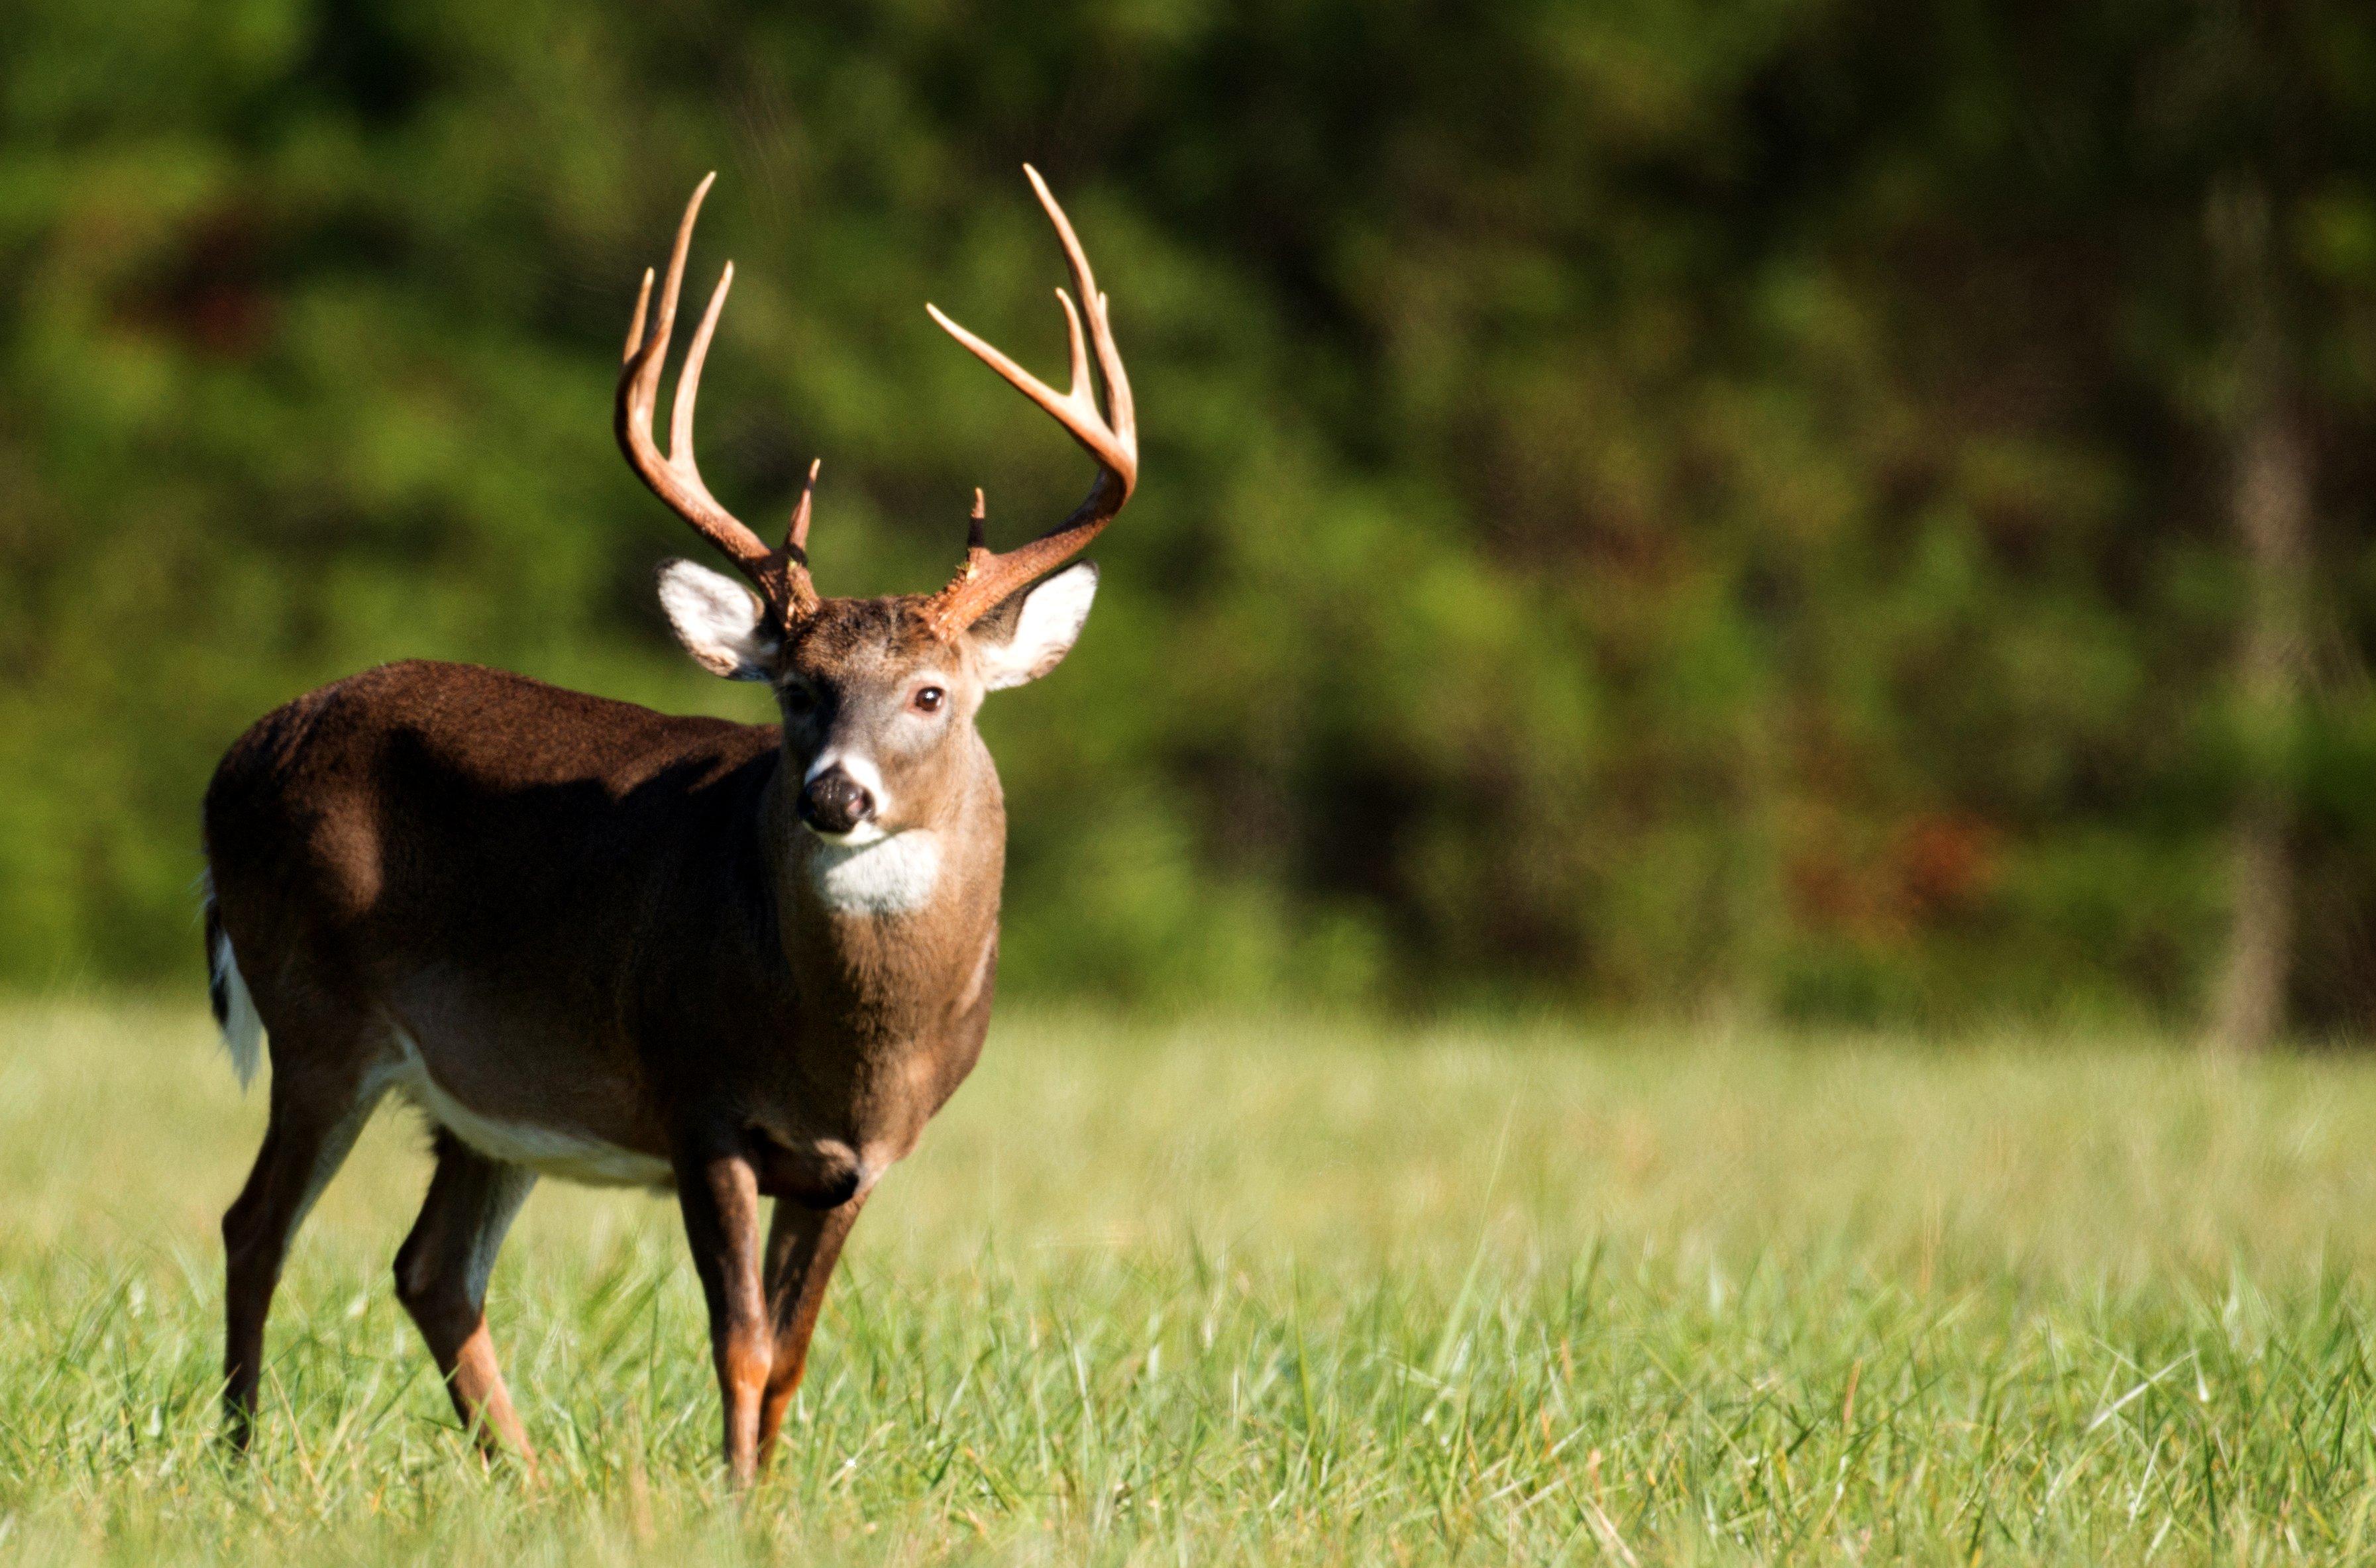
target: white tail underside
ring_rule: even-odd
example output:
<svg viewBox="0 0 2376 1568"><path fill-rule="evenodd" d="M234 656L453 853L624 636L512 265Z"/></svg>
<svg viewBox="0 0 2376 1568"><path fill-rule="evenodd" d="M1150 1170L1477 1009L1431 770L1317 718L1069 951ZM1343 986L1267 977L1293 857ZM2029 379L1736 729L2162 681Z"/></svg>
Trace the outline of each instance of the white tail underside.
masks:
<svg viewBox="0 0 2376 1568"><path fill-rule="evenodd" d="M227 936L218 934L212 957L214 980L227 1000L222 1029L223 1042L243 1090L252 1083L260 1062L264 1028Z"/></svg>

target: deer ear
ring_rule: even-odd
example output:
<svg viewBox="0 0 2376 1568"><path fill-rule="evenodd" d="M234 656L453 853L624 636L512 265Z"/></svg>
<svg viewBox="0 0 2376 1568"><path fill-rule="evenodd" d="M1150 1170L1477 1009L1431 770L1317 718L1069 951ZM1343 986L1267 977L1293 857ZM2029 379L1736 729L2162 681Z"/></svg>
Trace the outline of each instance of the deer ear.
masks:
<svg viewBox="0 0 2376 1568"><path fill-rule="evenodd" d="M1063 659L1081 635L1098 587L1098 566L1083 562L1010 596L975 624L970 634L989 690L1018 686L1046 674Z"/></svg>
<svg viewBox="0 0 2376 1568"><path fill-rule="evenodd" d="M746 588L723 575L680 558L664 563L658 575L658 595L677 638L698 663L712 672L733 680L756 681L768 679L778 649L777 638L763 626L761 602Z"/></svg>

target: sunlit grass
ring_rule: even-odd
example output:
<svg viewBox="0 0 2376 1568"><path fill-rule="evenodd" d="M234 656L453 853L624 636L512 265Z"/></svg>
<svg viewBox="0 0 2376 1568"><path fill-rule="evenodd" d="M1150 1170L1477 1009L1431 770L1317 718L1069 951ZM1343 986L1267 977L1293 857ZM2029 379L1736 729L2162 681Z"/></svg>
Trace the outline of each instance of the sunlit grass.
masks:
<svg viewBox="0 0 2376 1568"><path fill-rule="evenodd" d="M1397 1562L2049 1558L2073 1562L2358 1557L2370 1524L2370 1271L2376 1259L2376 1071L2348 1057L2221 1069L2147 1041L1822 1042L1517 1027L1424 1031L1008 1016L976 1076L870 1207L832 1298L784 1457L746 1507L723 1491L698 1299L667 1201L548 1186L532 1202L493 1280L495 1335L547 1473L538 1491L470 1459L386 1278L426 1173L410 1113L386 1111L303 1234L276 1311L260 1452L228 1464L213 1445L220 1281L214 1228L261 1131L262 1096L238 1097L196 1008L22 1006L0 1021L0 1551L17 1559L556 1562L814 1556L875 1561Z"/></svg>

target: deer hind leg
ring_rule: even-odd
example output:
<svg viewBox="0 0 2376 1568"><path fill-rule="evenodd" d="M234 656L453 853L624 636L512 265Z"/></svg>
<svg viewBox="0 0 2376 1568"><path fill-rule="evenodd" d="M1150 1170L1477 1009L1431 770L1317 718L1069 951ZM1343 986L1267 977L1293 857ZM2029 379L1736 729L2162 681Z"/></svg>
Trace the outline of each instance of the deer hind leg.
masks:
<svg viewBox="0 0 2376 1568"><path fill-rule="evenodd" d="M522 1167L490 1159L440 1128L435 1138L435 1170L420 1216L397 1256L395 1270L398 1297L418 1326L439 1368L458 1417L489 1457L508 1446L534 1478L534 1454L509 1398L486 1325L482 1308L488 1278L505 1237L537 1178Z"/></svg>
<svg viewBox="0 0 2376 1568"><path fill-rule="evenodd" d="M320 1194L343 1164L386 1087L361 1063L327 1072L290 1071L285 1034L276 1036L267 1131L245 1185L221 1221L226 1253L225 1435L234 1447L244 1449L250 1440L262 1371L265 1325L291 1242Z"/></svg>

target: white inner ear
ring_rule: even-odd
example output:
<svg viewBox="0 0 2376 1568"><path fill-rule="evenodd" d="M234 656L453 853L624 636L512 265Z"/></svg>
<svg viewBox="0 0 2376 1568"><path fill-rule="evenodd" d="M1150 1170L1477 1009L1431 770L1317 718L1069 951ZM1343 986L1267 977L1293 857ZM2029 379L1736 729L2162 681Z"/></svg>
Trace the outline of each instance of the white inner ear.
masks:
<svg viewBox="0 0 2376 1568"><path fill-rule="evenodd" d="M1044 675L1060 662L1076 641L1086 623L1098 586L1098 569L1094 564L1083 563L1054 575L1029 590L1011 637L1004 644L978 644L987 688L994 690L1016 686Z"/></svg>
<svg viewBox="0 0 2376 1568"><path fill-rule="evenodd" d="M767 679L777 648L776 639L761 628L761 606L754 595L730 577L683 559L666 564L659 574L658 593L661 605L679 641L705 669L730 679L752 681Z"/></svg>

